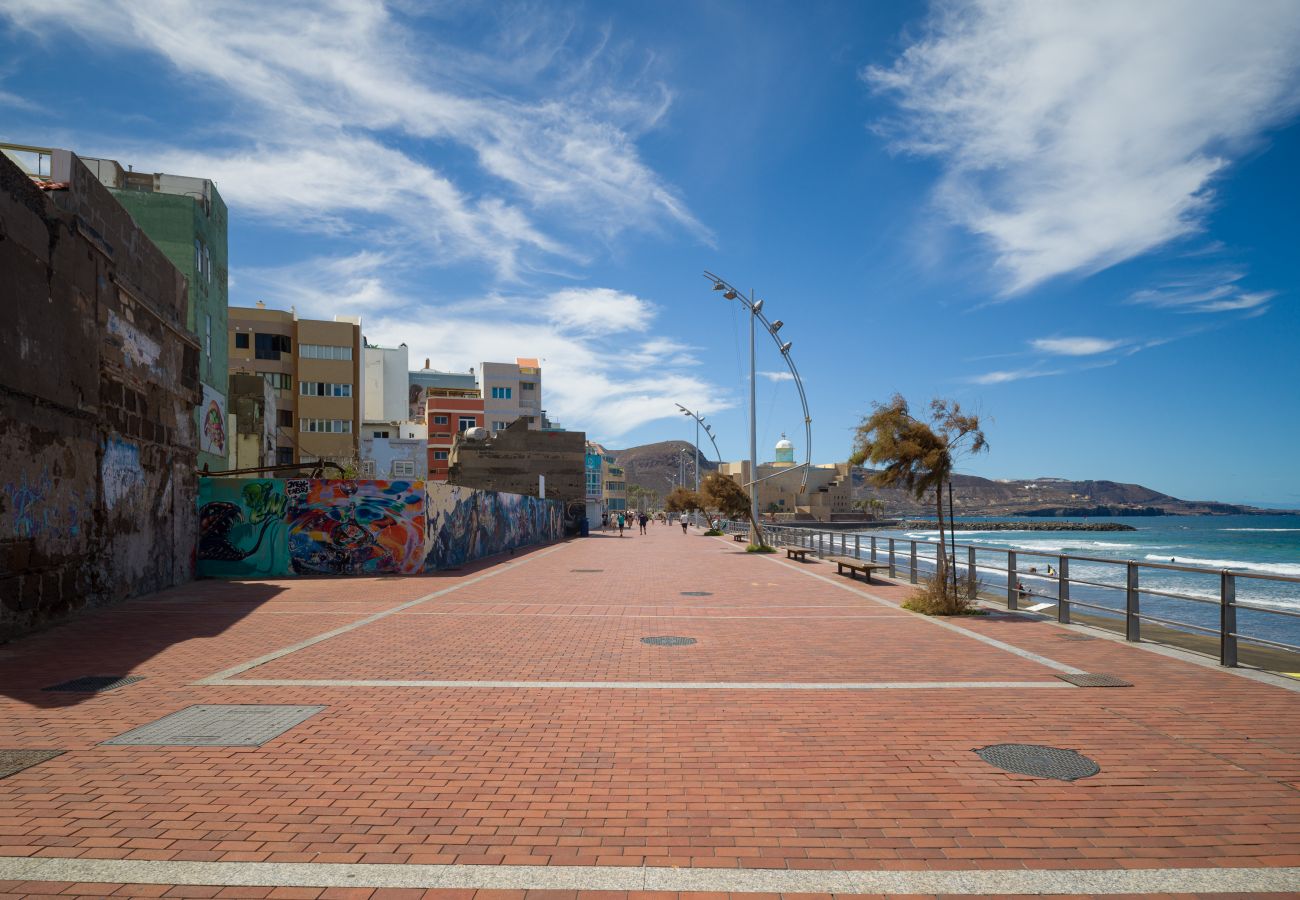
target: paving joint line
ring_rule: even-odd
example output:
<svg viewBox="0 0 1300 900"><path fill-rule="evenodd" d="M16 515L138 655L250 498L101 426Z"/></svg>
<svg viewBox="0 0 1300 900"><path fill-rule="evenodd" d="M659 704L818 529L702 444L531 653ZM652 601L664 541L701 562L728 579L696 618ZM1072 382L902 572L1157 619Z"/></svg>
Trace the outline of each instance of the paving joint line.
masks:
<svg viewBox="0 0 1300 900"><path fill-rule="evenodd" d="M1136 869L882 870L817 870L603 866L572 866L207 862L38 857L0 857L0 881L196 885L231 887L394 888L456 889L575 890L759 893L910 894L1108 894L1289 892L1300 882L1300 867L1166 868Z"/></svg>
<svg viewBox="0 0 1300 900"><path fill-rule="evenodd" d="M349 624L339 627L221 671L193 683L199 685L221 684L236 675L377 621L405 610L509 571L559 551L570 545L570 542L562 542L556 546L529 555L523 559L504 565L495 565L479 575L383 611L378 612Z"/></svg>
<svg viewBox="0 0 1300 900"><path fill-rule="evenodd" d="M345 679L313 678L297 679L250 678L244 679L230 678L216 681L208 680L205 684L220 686L286 687L406 687L516 689L633 690L668 690L827 691L989 689L1070 689L1074 686L1062 681L943 681L921 682L735 682L603 681L479 680L370 679Z"/></svg>

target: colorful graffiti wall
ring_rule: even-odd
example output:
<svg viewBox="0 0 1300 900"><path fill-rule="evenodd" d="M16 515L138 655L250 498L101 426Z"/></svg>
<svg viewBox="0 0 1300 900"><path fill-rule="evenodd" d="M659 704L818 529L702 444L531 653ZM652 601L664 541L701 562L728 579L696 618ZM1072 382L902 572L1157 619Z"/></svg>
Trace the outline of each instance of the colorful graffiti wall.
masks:
<svg viewBox="0 0 1300 900"><path fill-rule="evenodd" d="M206 577L255 579L291 575L355 575L416 574L449 568L516 548L558 540L563 534L563 505L558 501L417 481L202 478L199 487L200 530L196 573Z"/></svg>

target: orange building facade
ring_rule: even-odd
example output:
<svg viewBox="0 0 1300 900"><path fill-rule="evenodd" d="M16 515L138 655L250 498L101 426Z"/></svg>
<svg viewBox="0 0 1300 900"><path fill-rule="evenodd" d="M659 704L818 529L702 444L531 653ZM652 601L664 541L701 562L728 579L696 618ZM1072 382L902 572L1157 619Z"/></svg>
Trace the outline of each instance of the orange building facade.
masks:
<svg viewBox="0 0 1300 900"><path fill-rule="evenodd" d="M446 482L448 477L448 457L455 435L472 427L484 427L484 402L478 392L430 389L426 401L426 421L428 432L428 481Z"/></svg>

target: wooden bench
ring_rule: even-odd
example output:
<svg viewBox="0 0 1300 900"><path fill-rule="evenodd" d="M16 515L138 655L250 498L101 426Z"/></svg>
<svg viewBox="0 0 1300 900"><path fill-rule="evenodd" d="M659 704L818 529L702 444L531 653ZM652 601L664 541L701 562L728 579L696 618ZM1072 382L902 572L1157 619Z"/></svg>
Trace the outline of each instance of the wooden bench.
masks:
<svg viewBox="0 0 1300 900"><path fill-rule="evenodd" d="M829 556L824 559L828 562L834 562L837 566L837 574L843 574L845 570L849 570L850 578L855 577L857 572L863 573L868 583L872 583L871 572L877 570L885 570L889 568L888 564L871 562L851 557Z"/></svg>
<svg viewBox="0 0 1300 900"><path fill-rule="evenodd" d="M749 539L748 533L733 533L733 541L738 542L748 543Z"/></svg>
<svg viewBox="0 0 1300 900"><path fill-rule="evenodd" d="M807 555L812 552L809 548L785 547L787 558L793 560L806 561Z"/></svg>

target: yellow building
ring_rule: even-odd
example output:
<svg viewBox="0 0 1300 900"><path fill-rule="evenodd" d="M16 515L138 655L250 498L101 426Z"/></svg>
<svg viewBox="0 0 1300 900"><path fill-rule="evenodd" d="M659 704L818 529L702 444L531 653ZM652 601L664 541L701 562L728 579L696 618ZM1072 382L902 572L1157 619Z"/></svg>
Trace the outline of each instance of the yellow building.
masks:
<svg viewBox="0 0 1300 900"><path fill-rule="evenodd" d="M856 517L853 505L851 468L848 463L819 465L809 468L805 486L803 468L794 464L793 444L783 435L775 448L775 461L758 464L758 476L761 480L758 484L759 510L765 516L774 515L781 520L797 519L829 522L838 519L852 519ZM736 480L749 494L750 468L748 461L721 463L720 471Z"/></svg>
<svg viewBox="0 0 1300 900"><path fill-rule="evenodd" d="M299 319L294 311L269 309L260 301L255 308L229 307L229 372L262 375L276 390L277 427L276 454L278 463L296 463L326 460L345 465L356 465L362 416L363 346L359 319L336 317L334 321Z"/></svg>

